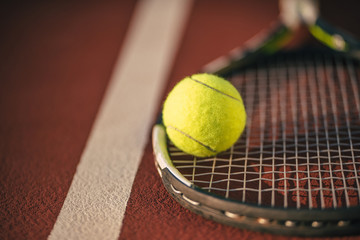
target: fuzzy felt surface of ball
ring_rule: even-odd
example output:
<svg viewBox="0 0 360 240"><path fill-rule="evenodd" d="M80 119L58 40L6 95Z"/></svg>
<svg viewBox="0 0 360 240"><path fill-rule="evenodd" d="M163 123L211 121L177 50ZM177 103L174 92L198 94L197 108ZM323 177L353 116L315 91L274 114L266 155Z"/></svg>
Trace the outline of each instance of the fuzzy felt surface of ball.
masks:
<svg viewBox="0 0 360 240"><path fill-rule="evenodd" d="M200 157L206 157L215 155L230 148L237 140L245 128L246 120L246 113L242 98L236 88L228 81L220 77L214 75L202 73L193 75L185 78L176 84L165 100L163 108L163 122L165 126L167 135L176 147L189 154Z"/></svg>

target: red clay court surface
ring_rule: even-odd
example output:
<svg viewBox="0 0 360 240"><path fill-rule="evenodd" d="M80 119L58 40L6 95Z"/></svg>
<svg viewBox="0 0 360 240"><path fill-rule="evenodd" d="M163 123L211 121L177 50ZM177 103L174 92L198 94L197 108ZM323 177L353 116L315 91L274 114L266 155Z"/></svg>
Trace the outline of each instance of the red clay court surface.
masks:
<svg viewBox="0 0 360 240"><path fill-rule="evenodd" d="M1 4L0 9L0 192L0 239L45 239L50 236L58 219L86 145L91 134L101 106L112 85L108 84L111 78L116 61L125 51L124 40L132 27L138 1L106 1L39 1ZM166 83L162 87L150 121L154 123L163 99L176 82L185 76L196 72L206 63L242 44L277 18L278 8L276 1L234 1L199 0L190 3L183 25L178 29L180 38L173 58L168 59L170 67L165 75ZM125 212L120 221L115 223L118 228L115 239L298 239L238 229L207 220L181 207L165 190L155 168L151 139L151 123L144 131L146 145L142 146L139 162L129 194ZM53 239L68 239L81 238L82 230L72 229L73 233L53 234ZM337 239L360 239L357 235ZM91 207L103 209L108 207L104 204ZM115 196L113 201L124 203ZM78 221L86 221L88 215ZM119 106L130 103L119 102ZM102 231L106 232L106 226L102 226ZM101 232L95 238L101 238ZM121 187L122 181L116 183Z"/></svg>

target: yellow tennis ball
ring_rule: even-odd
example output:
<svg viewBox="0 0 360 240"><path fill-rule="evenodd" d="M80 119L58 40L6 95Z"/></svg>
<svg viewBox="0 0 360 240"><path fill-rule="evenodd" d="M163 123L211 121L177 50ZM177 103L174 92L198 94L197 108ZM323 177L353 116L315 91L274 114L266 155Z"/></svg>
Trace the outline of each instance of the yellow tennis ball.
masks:
<svg viewBox="0 0 360 240"><path fill-rule="evenodd" d="M178 148L187 153L200 157L212 156L228 149L237 141L244 129L246 122L246 114L242 99L239 93L233 85L228 81L215 75L207 74L195 74L180 81L169 94L164 103L163 110L163 121L166 128L166 132L169 138Z"/></svg>

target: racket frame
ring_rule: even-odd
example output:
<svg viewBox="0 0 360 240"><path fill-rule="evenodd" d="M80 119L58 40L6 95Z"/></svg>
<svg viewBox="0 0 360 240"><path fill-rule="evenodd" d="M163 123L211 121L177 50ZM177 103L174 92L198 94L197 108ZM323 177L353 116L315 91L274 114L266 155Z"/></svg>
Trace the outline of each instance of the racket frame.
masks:
<svg viewBox="0 0 360 240"><path fill-rule="evenodd" d="M166 189L176 201L186 208L206 218L232 226L252 230L285 235L294 235L306 237L310 236L341 235L355 234L359 232L360 226L359 215L360 217L360 207L353 207L338 209L314 209L278 208L259 206L255 204L243 203L209 193L193 184L180 173L172 163L167 150L167 138L165 129L163 125L158 124L153 127L153 144L156 161L156 166Z"/></svg>
<svg viewBox="0 0 360 240"><path fill-rule="evenodd" d="M206 191L193 184L180 173L173 164L168 153L167 139L165 127L161 124L161 116L159 122L154 126L152 134L155 159L155 164L165 187L172 197L183 206L204 217L225 224L241 228L284 235L294 235L306 237L311 236L322 236L349 235L359 233L360 229L360 207L354 207L331 209L308 209L269 207L232 200ZM256 59L273 54L282 48L291 41L298 24L294 23L288 24L280 17L280 21L272 25L270 29L262 32L249 41L242 47L234 49L227 55L214 60L204 67L203 71L223 76L227 76L235 68L240 68L255 61ZM350 55L358 57L356 45L358 42L342 33L337 35L337 31L316 15L315 21L307 21L303 20L312 35L327 46L335 50L344 52ZM316 27L333 36L340 36L346 47L340 48L341 44L330 42L315 33ZM312 4L318 1L309 0ZM294 0L294 5L300 1Z"/></svg>

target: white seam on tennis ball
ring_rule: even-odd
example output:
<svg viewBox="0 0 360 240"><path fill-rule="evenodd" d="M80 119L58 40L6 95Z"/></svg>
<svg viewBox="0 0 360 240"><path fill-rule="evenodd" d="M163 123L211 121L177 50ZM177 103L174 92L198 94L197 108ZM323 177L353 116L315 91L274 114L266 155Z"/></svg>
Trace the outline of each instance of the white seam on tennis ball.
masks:
<svg viewBox="0 0 360 240"><path fill-rule="evenodd" d="M203 85L217 92L233 99L240 102L241 103L243 102L239 99L236 99L238 98L232 96L217 89L203 82L200 82L202 81L196 79L191 76L191 77L188 78L192 80L193 80L193 81Z"/></svg>
<svg viewBox="0 0 360 240"><path fill-rule="evenodd" d="M170 125L169 125L165 127L170 128L182 134L192 140L196 142L204 147L210 151L211 151L215 153L217 152L217 151L213 149L209 146L196 139L190 135L175 127Z"/></svg>

